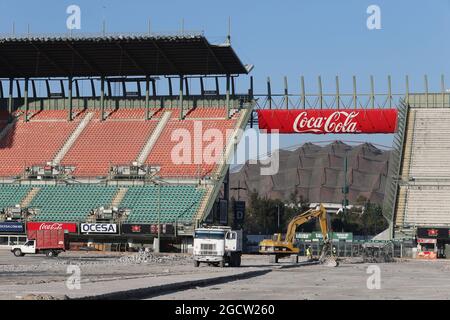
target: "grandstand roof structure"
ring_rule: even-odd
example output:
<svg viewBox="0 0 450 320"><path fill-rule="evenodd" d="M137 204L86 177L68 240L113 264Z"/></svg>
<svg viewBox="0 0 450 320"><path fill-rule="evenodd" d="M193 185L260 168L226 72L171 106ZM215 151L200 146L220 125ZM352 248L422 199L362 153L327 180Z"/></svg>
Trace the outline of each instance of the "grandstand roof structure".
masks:
<svg viewBox="0 0 450 320"><path fill-rule="evenodd" d="M183 75L232 75L249 73L246 66L242 63L229 43L213 45L202 35L175 35L171 36L157 35L119 35L89 36L46 36L6 37L0 38L0 78L8 78L93 77L104 76L104 77L149 75L156 76Z"/></svg>

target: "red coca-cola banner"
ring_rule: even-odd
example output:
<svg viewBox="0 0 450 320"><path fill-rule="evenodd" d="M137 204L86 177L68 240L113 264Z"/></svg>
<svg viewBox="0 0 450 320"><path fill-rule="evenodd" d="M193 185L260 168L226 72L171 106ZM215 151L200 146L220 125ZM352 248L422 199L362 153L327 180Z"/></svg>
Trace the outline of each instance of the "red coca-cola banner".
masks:
<svg viewBox="0 0 450 320"><path fill-rule="evenodd" d="M333 109L312 109L282 110L278 109L276 110L257 110L258 116L259 128L267 130L269 132L290 133L301 133L324 134L330 133L337 134L385 133L393 133L396 131L397 119L397 109L343 109L339 110Z"/></svg>
<svg viewBox="0 0 450 320"><path fill-rule="evenodd" d="M70 233L76 233L77 231L77 224L75 223L70 223L48 222L28 222L27 225L27 231L38 230L66 230Z"/></svg>

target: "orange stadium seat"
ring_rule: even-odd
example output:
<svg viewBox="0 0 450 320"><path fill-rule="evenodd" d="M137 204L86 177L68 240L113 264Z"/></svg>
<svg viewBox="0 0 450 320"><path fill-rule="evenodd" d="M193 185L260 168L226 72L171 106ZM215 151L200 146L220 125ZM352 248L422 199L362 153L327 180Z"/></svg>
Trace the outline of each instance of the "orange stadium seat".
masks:
<svg viewBox="0 0 450 320"><path fill-rule="evenodd" d="M74 165L77 169L72 173L76 176L104 176L108 174L111 165L123 165L130 164L135 160L157 124L157 121L139 121L135 120L129 121L100 121L94 118L88 125L81 134L61 162L64 165Z"/></svg>
<svg viewBox="0 0 450 320"><path fill-rule="evenodd" d="M148 157L146 163L161 166L160 175L168 177L202 177L210 174L217 168L217 164L201 163L194 163L194 154L202 154L209 142L202 142L202 137L195 137L194 132L194 120L177 120L173 119L168 122L166 126ZM191 163L187 164L178 164L172 159L171 150L180 142L176 141L172 141L172 132L177 129L185 129L189 131L191 135ZM235 119L225 120L227 119L217 119L215 120L202 120L202 134L208 129L218 129L221 131L223 140L223 148L227 142L225 141L227 129L232 129L235 125Z"/></svg>
<svg viewBox="0 0 450 320"><path fill-rule="evenodd" d="M61 121L55 122L33 122L35 121L25 122L19 120L5 135L0 142L0 157L2 164L0 167L0 176L11 176L18 175L23 172L24 168L31 165L42 165L49 161L50 162L76 127L78 123Z"/></svg>

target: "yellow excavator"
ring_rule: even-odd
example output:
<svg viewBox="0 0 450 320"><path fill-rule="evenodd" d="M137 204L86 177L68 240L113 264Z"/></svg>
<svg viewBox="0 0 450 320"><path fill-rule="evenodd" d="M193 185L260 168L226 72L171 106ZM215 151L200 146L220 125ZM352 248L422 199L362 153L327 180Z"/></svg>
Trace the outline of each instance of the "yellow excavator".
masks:
<svg viewBox="0 0 450 320"><path fill-rule="evenodd" d="M264 239L259 244L259 253L269 255L271 258L271 262L278 263L278 259L284 257L289 256L293 257L295 262L298 262L299 248L294 247L294 238L297 227L309 221L314 218L318 218L324 242L318 262L321 263L325 263L331 266L337 266L338 264L336 260L332 255L331 243L328 236L329 231L327 217L327 212L322 203L317 208L308 210L296 216L289 222L287 231L284 240L281 239L282 235L280 233L274 234L273 239Z"/></svg>

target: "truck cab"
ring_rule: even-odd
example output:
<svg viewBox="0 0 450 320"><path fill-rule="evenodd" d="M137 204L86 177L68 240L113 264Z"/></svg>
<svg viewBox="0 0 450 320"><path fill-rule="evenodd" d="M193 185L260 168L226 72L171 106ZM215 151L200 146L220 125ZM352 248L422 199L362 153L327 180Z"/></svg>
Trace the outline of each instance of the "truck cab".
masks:
<svg viewBox="0 0 450 320"><path fill-rule="evenodd" d="M194 260L194 266L198 267L200 263L207 263L210 265L216 265L223 267L227 264L232 267L239 267L241 263L242 245L242 230L233 230L229 227L220 226L212 227L197 228L194 233L194 246L193 250Z"/></svg>
<svg viewBox="0 0 450 320"><path fill-rule="evenodd" d="M23 256L26 254L35 254L36 252L36 244L35 240L28 240L22 245L18 245L12 246L11 251L12 252L17 256Z"/></svg>

